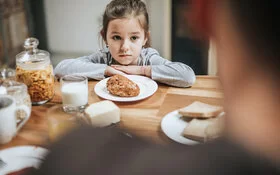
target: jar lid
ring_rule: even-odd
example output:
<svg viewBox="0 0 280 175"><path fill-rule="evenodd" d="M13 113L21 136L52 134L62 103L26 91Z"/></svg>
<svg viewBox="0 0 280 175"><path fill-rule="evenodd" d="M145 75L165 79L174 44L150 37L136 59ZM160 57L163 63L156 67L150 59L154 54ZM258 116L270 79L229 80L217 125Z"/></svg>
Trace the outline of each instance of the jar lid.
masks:
<svg viewBox="0 0 280 175"><path fill-rule="evenodd" d="M0 79L15 79L15 70L11 68L0 68Z"/></svg>
<svg viewBox="0 0 280 175"><path fill-rule="evenodd" d="M17 92L21 93L22 92L26 92L27 94L27 86L23 83L12 80L3 80L3 81L0 86L1 89L2 87L3 92L5 88L7 94L9 92L13 93Z"/></svg>
<svg viewBox="0 0 280 175"><path fill-rule="evenodd" d="M34 38L27 38L24 43L23 47L25 48L25 51L22 52L16 55L16 64L22 66L20 67L34 69L42 67L50 64L50 56L49 52L42 50L40 50L36 47L38 47L39 43L38 39Z"/></svg>

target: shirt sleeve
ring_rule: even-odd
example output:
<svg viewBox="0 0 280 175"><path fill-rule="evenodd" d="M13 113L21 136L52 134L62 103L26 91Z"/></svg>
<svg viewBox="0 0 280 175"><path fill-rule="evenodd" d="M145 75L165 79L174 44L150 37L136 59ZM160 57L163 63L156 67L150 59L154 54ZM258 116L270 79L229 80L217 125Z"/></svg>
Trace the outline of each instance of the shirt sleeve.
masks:
<svg viewBox="0 0 280 175"><path fill-rule="evenodd" d="M169 85L179 87L189 87L193 85L194 84L196 79L195 74L191 67L185 64L178 62L172 62L166 59L162 58L156 50L151 48L148 48L145 54L146 54L147 61L147 65L151 65L152 70L151 74L151 78L156 81Z"/></svg>
<svg viewBox="0 0 280 175"><path fill-rule="evenodd" d="M69 74L82 75L92 79L100 80L105 78L104 73L107 66L107 62L103 52L99 52L94 53L94 54L73 59L66 59L60 62L55 68L54 72L55 74L58 78Z"/></svg>

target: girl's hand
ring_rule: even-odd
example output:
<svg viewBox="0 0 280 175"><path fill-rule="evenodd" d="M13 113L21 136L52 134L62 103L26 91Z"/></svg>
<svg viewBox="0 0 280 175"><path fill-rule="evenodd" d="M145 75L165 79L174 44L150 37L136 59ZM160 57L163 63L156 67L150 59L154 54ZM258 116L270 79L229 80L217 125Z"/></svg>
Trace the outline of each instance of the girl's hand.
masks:
<svg viewBox="0 0 280 175"><path fill-rule="evenodd" d="M121 71L127 74L140 75L145 75L143 76L151 77L151 66L128 66L116 65L112 65L110 66L117 70Z"/></svg>
<svg viewBox="0 0 280 175"><path fill-rule="evenodd" d="M117 74L120 75L127 75L125 73L114 68L110 66L107 66L105 70L105 73L104 74L108 76L112 76Z"/></svg>

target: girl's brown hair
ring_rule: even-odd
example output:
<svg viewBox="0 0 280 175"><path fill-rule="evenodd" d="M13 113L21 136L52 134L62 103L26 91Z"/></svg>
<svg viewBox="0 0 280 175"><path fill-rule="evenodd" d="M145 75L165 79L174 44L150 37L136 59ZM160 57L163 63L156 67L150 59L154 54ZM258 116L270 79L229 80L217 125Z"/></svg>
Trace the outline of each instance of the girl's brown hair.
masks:
<svg viewBox="0 0 280 175"><path fill-rule="evenodd" d="M105 11L103 15L103 27L100 33L104 40L105 42L106 40L106 36L108 28L108 25L111 20L123 18L138 17L140 25L142 26L145 32L145 37L147 37L147 41L145 45L144 46L142 46L146 48L152 46L150 45L149 24L149 18L146 6L144 2L140 0L112 0L106 7ZM141 18L141 15L145 16L143 17L145 18Z"/></svg>

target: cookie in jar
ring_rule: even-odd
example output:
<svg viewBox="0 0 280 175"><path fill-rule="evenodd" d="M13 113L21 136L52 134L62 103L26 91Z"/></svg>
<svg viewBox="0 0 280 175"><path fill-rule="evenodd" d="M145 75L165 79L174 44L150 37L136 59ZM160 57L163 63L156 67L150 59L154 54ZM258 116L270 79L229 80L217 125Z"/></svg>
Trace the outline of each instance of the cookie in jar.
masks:
<svg viewBox="0 0 280 175"><path fill-rule="evenodd" d="M50 54L46 51L38 49L39 41L35 38L29 38L25 40L24 45L25 51L19 53L16 57L16 80L23 83L27 86L30 97L33 105L40 105L45 103L52 99L54 95L54 78L53 67L50 60Z"/></svg>

